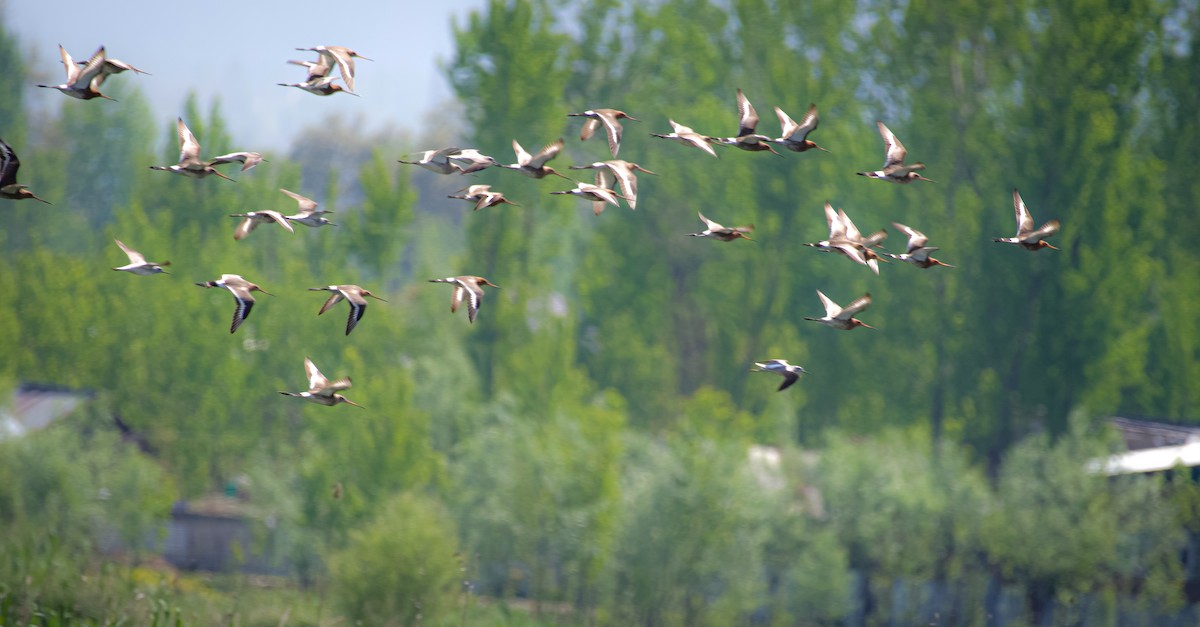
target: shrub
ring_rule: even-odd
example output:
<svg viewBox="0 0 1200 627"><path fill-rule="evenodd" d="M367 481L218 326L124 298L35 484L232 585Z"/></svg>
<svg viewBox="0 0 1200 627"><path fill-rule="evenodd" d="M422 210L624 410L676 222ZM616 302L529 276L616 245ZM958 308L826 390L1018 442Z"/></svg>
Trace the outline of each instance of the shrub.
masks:
<svg viewBox="0 0 1200 627"><path fill-rule="evenodd" d="M458 574L456 531L453 521L439 502L418 494L406 493L393 498L370 523L352 532L346 547L328 558L333 593L343 613L354 621L369 625L412 625L435 621L439 613L449 611L453 602Z"/></svg>

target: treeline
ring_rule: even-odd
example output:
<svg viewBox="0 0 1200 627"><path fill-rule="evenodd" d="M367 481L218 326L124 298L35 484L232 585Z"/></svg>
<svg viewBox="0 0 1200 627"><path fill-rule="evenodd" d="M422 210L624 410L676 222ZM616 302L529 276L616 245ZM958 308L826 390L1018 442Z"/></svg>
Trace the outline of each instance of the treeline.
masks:
<svg viewBox="0 0 1200 627"><path fill-rule="evenodd" d="M1195 525L1192 482L1093 476L1085 463L1113 451L1102 417L1125 412L1185 422L1196 417L1200 294L1195 288L1196 189L1187 170L1197 161L1196 14L1158 2L1040 1L1006 6L756 2L557 3L496 0L461 24L447 72L468 122L462 137L420 139L474 146L506 163L514 137L529 149L566 136L562 167L609 158L603 140L578 143L574 112L601 106L629 111L620 155L658 173L641 177L637 212L611 207L598 217L582 202L545 193L568 185L488 170L469 182L489 183L523 206L478 211L434 199L469 181L402 169L393 160L423 146L343 128L337 146L318 128L237 181L189 180L145 168L177 158L173 119L181 113L209 155L247 148L225 133L221 105L192 96L178 112L150 112L132 85L112 81L114 103L64 101L56 113L24 111L24 80L0 95L0 133L22 156L21 181L55 204L6 203L0 281L0 379L52 382L98 391L92 410L47 434L3 443L0 517L11 530L4 590L24 609L39 597L32 572L63 556L36 521L53 509L79 546L90 546L91 520L115 518L130 539L162 524L170 498L201 496L238 478L277 520L298 579L335 592L350 618L410 622L413 605L449 625L471 601L454 583L464 577L489 598L529 597L545 621L662 625L879 623L889 618L954 624L1160 620L1183 604L1180 552ZM774 133L773 105L797 116L815 101L822 121L813 138L832 152L773 156L722 150L719 159L650 137L672 118L709 135L733 134L737 87L764 113L759 132ZM799 244L825 239L824 201L843 207L865 231L904 222L928 234L952 269L884 266L881 275ZM128 488L122 514L61 505L146 470L96 462L90 474L43 463L57 449L146 461L105 434L114 414L148 443L162 492ZM280 186L317 198L340 226L288 234L265 229L234 243L232 212L293 208ZM881 162L875 120L885 120L936 183L897 186L853 176ZM1030 254L988 241L1013 232L1011 188L1018 187L1037 220L1061 219L1058 250ZM353 376L352 397L367 409L314 407L276 393L303 388L305 355L330 377ZM237 272L271 292L235 336L227 333L231 299L190 283ZM347 338L339 309L317 318L323 297L304 288L354 282L384 296ZM474 326L446 311L447 291L425 279L475 273L496 281ZM801 320L821 313L818 288L842 303L870 291L872 331L836 332ZM802 364L812 373L782 394L774 377L746 373L752 362L777 356ZM133 277L107 269L125 263L113 237L170 266L171 276ZM754 242L699 240L697 210L725 224L755 223ZM24 69L13 35L0 39L0 66ZM97 601L89 614L100 618L117 606ZM23 479L36 471L49 477L40 489Z"/></svg>

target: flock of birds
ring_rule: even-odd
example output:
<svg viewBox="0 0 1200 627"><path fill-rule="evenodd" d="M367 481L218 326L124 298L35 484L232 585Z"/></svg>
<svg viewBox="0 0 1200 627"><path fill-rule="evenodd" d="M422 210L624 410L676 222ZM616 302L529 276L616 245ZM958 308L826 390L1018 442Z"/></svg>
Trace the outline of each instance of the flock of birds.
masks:
<svg viewBox="0 0 1200 627"><path fill-rule="evenodd" d="M515 163L505 164L472 148L451 147L420 152L417 160L399 163L416 165L439 174L471 174L493 167L514 170L534 180L554 176L575 182L574 188L548 192L576 196L592 203L593 213L600 214L607 205L619 206L620 200L636 210L638 188L637 173L656 174L636 163L617 159L623 132L622 120L639 121L622 110L598 108L566 115L585 118L579 140L588 141L603 125L613 159L569 167L576 170L595 170L594 183L573 180L546 165L564 149L562 137L530 155L514 138ZM738 133L731 137L707 136L669 119L672 133L651 135L697 148L716 158L715 144L753 152L767 151L780 156L773 144L793 152L828 151L807 138L819 127L817 107L812 103L798 123L776 106L782 136L774 138L757 133L758 114L741 89L737 89ZM908 237L905 253L876 252L888 234L883 230L864 236L844 211L824 203L829 234L826 240L804 244L822 251L840 254L879 273L878 263L888 257L925 269L937 266L953 267L931 256L939 248L928 246L928 238L916 229L894 221L893 226ZM278 83L324 96L339 92L354 94L354 58L371 60L342 46L320 46L296 49L318 52L316 61L287 61L306 68L306 80L301 83ZM128 71L146 75L146 71L107 56L103 46L86 61L77 62L60 46L67 81L59 85L40 85L79 99L108 98L98 90L110 75ZM230 179L215 167L237 161L246 171L265 161L259 152L240 151L202 160L200 144L181 118L176 123L181 156L176 164L149 167L201 180L211 175ZM239 219L233 239L244 240L259 224L274 224L294 233L293 223L310 227L335 226L313 200L285 189L279 190L299 204L296 215L264 210L229 215ZM899 184L931 180L921 175L924 163L905 164L907 150L887 125L876 123L886 149L883 168L856 174ZM1060 230L1055 219L1037 228L1017 189L1012 190L1017 227L1016 235L993 241L1014 244L1031 251L1054 247L1045 240ZM328 406L344 403L362 407L339 394L352 386L349 376L329 381L306 356L307 391L280 393ZM229 333L235 333L249 315L256 302L252 292L272 295L238 274L224 274L218 279L195 283L199 287L226 289L236 301ZM825 316L804 318L842 331L871 326L855 317L872 304L869 292L842 307L818 290ZM483 299L485 286L499 288L484 276L464 275L428 280L452 285L451 313L466 302L469 322L474 322ZM321 315L345 299L349 307L346 336L359 324L367 307L367 297L387 302L356 284L307 288L331 293L317 314ZM0 138L0 198L47 202L16 181L19 161L13 149ZM474 202L474 210L514 203L488 185L469 185L448 197ZM163 273L170 262L148 262L142 254L117 239L116 244L128 257L130 263L112 269L143 276ZM754 225L727 227L698 214L706 229L689 235L727 241L749 238ZM756 362L751 370L772 372L782 376L781 391L793 385L806 370L781 358ZM336 84L335 67L346 86Z"/></svg>

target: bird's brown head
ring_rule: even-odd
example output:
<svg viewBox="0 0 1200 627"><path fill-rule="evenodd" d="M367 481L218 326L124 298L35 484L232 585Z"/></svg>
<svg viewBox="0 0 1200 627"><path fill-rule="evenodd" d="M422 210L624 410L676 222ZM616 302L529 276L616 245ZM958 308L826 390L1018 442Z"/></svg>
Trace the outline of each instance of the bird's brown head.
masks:
<svg viewBox="0 0 1200 627"><path fill-rule="evenodd" d="M345 403L357 407L366 409L364 407L348 399L340 394L334 394L333 397L335 399L335 403Z"/></svg>

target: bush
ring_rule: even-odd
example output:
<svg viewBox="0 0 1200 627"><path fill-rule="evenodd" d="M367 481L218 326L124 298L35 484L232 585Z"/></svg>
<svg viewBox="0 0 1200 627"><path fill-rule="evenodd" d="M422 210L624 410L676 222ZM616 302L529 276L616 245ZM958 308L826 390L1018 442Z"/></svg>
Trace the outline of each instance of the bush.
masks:
<svg viewBox="0 0 1200 627"><path fill-rule="evenodd" d="M406 493L393 498L370 523L351 533L347 547L328 558L333 593L344 614L353 620L365 625L410 625L436 621L438 615L451 609L459 577L455 526L452 519L439 502L418 494Z"/></svg>

